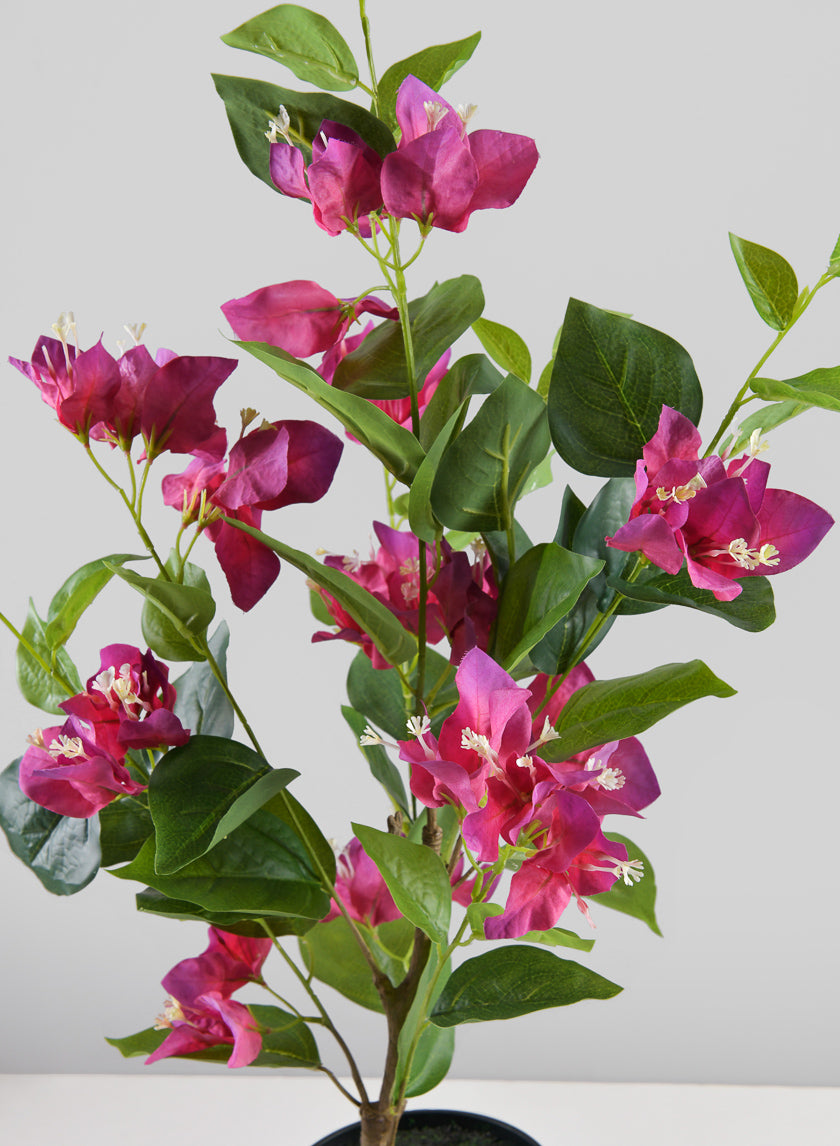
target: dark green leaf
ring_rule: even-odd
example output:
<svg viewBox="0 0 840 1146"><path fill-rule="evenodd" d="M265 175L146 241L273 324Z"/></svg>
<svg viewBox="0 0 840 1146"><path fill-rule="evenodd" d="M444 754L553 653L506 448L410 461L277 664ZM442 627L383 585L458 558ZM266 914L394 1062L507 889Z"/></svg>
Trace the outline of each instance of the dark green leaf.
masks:
<svg viewBox="0 0 840 1146"><path fill-rule="evenodd" d="M702 410L702 392L692 361L683 347L669 336L627 318L573 299L568 304L548 395L548 416L553 441L562 458L582 473L605 476L632 476L644 445L656 433L663 404L677 409L696 424Z"/></svg>
<svg viewBox="0 0 840 1146"><path fill-rule="evenodd" d="M480 315L484 305L484 298L479 280L470 274L434 285L426 295L409 303L408 307L414 352L415 381L419 390L430 371L440 358ZM370 399L388 399L406 397L409 392L408 373L401 325L391 320L385 320L366 336L358 348L342 359L335 372L332 383L333 387Z"/></svg>
<svg viewBox="0 0 840 1146"><path fill-rule="evenodd" d="M341 710L345 720L353 732L357 745L367 761L372 775L384 788L399 809L407 814L408 802L401 774L389 757L383 746L363 746L358 742L368 724L366 717L354 709L343 705Z"/></svg>
<svg viewBox="0 0 840 1146"><path fill-rule="evenodd" d="M802 406L818 407L836 412L840 411L840 367L818 368L804 375L783 381L778 381L766 378L756 378L751 383L751 389L762 398L769 401L792 401ZM762 425L762 429L769 428Z"/></svg>
<svg viewBox="0 0 840 1146"><path fill-rule="evenodd" d="M396 145L392 135L386 126L360 106L322 93L300 93L259 80L222 75L212 75L216 90L224 103L237 151L248 169L275 192L280 193L271 178L269 169L270 145L266 135L270 119L276 117L280 106L284 106L289 114L291 139L301 148L306 163L311 159L311 143L316 136L324 119L340 122L352 128L382 156L395 149Z"/></svg>
<svg viewBox="0 0 840 1146"><path fill-rule="evenodd" d="M350 666L347 678L347 695L353 708L360 712L379 729L395 740L406 739L406 715L405 702L398 673L393 669L378 670L373 668L371 661L363 651L359 651Z"/></svg>
<svg viewBox="0 0 840 1146"><path fill-rule="evenodd" d="M286 354L280 348L261 343L234 343L269 366L279 375L307 394L336 417L398 480L410 485L425 455L417 439L407 430L393 421L386 413L363 398L338 390L328 384L310 367Z"/></svg>
<svg viewBox="0 0 840 1146"><path fill-rule="evenodd" d="M432 849L412 842L402 837L379 831L366 825L353 824L353 829L368 856L373 860L383 877L400 912L435 942L441 944L446 943L451 913L451 888L443 861Z"/></svg>
<svg viewBox="0 0 840 1146"><path fill-rule="evenodd" d="M582 516L575 530L572 547L574 551L605 561L604 571L589 586L596 597L600 610L605 612L614 599L614 592L607 583L608 577L620 575L630 560L629 554L606 545L605 537L612 535L628 521L635 494L635 484L632 479L611 478L602 487Z"/></svg>
<svg viewBox="0 0 840 1146"><path fill-rule="evenodd" d="M22 695L31 704L47 712L66 718L59 704L70 697L83 691L83 686L74 664L63 647L52 648L47 638L45 625L36 611L34 604L30 599L27 618L21 634L36 656L21 641L17 647L17 680Z"/></svg>
<svg viewBox="0 0 840 1146"><path fill-rule="evenodd" d="M173 711L184 727L194 735L203 734L231 738L234 726L234 713L230 700L211 669L209 662L195 664L174 682L177 697ZM230 632L225 622L221 622L212 638L208 642L208 647L223 675L226 675L226 658Z"/></svg>
<svg viewBox="0 0 840 1146"><path fill-rule="evenodd" d="M113 1038L107 1036L105 1041L118 1050L122 1056L126 1058L142 1056L147 1057L155 1051L169 1034L168 1030L153 1028L148 1028L129 1036ZM227 1051L226 1059L230 1056L230 1050Z"/></svg>
<svg viewBox="0 0 840 1146"><path fill-rule="evenodd" d="M433 484L431 503L436 517L449 528L481 532L507 529L512 522L514 506L532 470L542 461L549 447L549 438L544 401L519 379L511 375L484 402L474 418L444 452Z"/></svg>
<svg viewBox="0 0 840 1146"><path fill-rule="evenodd" d="M588 656L603 640L614 622L615 616L611 615L584 647L582 642L599 612L598 599L588 584L573 609L531 650L530 657L537 670L552 675L558 675L566 672Z"/></svg>
<svg viewBox="0 0 840 1146"><path fill-rule="evenodd" d="M576 603L584 587L603 567L603 562L566 550L552 542L533 547L511 567L505 578L494 630L493 657L508 671L514 668L519 662Z"/></svg>
<svg viewBox="0 0 840 1146"><path fill-rule="evenodd" d="M444 375L421 416L420 427L420 442L424 449L429 449L436 440L453 414L461 407L465 399L471 396L490 393L501 385L503 377L484 354L473 354L459 358Z"/></svg>
<svg viewBox="0 0 840 1146"><path fill-rule="evenodd" d="M665 605L675 604L691 608L720 617L737 627L749 632L763 631L775 621L775 613L773 589L766 577L744 577L740 579L741 593L733 601L717 601L708 590L695 587L691 582L687 571L683 569L674 576L658 572L649 580L628 583L619 579L611 579L609 585L633 600L645 601ZM624 602L618 611L624 611Z"/></svg>
<svg viewBox="0 0 840 1146"><path fill-rule="evenodd" d="M113 575L112 566L135 560L145 560L142 556L127 554L114 554L88 563L71 575L54 596L48 609L45 637L51 649L64 644L73 632L81 616L111 579Z"/></svg>
<svg viewBox="0 0 840 1146"><path fill-rule="evenodd" d="M472 325L472 329L491 358L507 373L513 374L530 385L531 371L531 355L522 337L507 326L479 317Z"/></svg>
<svg viewBox="0 0 840 1146"><path fill-rule="evenodd" d="M137 880L176 900L185 900L215 912L231 912L258 915L286 915L320 919L328 912L330 898L323 889L320 878L313 869L305 846L297 834L272 812L270 805L254 815L208 852L171 875L157 874L154 863L155 840L148 840L130 865L111 871L117 878Z"/></svg>
<svg viewBox="0 0 840 1146"><path fill-rule="evenodd" d="M644 874L640 882L627 886L621 878L617 880L608 891L592 896L592 902L632 916L641 920L657 935L661 934L655 915L656 886L653 868L647 858L638 846L624 836L611 832L605 833L608 839L623 844L627 849L629 860L642 860Z"/></svg>
<svg viewBox="0 0 840 1146"><path fill-rule="evenodd" d="M497 582L501 583L508 573L511 564L508 546L508 538L505 532L492 530L481 533L490 555ZM532 547L532 543L528 535L518 521L514 521L513 535L514 541L514 561L521 558Z"/></svg>
<svg viewBox="0 0 840 1146"><path fill-rule="evenodd" d="M466 414L466 404L453 413L444 427L430 447L412 483L409 497L408 512L409 524L412 531L419 539L432 544L442 535L442 527L434 515L431 504L431 493L435 477L440 460L446 448L459 432Z"/></svg>
<svg viewBox="0 0 840 1146"><path fill-rule="evenodd" d="M348 46L336 28L323 16L295 4L281 4L253 18L220 38L229 46L262 54L288 67L298 78L329 91L346 91L355 88L358 82L358 67Z"/></svg>
<svg viewBox="0 0 840 1146"><path fill-rule="evenodd" d="M426 48L390 66L379 80L378 87L380 110L383 119L393 128L397 127L395 113L396 94L402 81L409 75L413 75L437 92L465 62L470 59L480 39L482 33L478 32L462 40Z"/></svg>
<svg viewBox="0 0 840 1146"><path fill-rule="evenodd" d="M107 867L131 861L137 854L144 843L154 831L154 826L147 807L133 797L125 797L108 805L99 811L101 856L101 867Z"/></svg>
<svg viewBox="0 0 840 1146"><path fill-rule="evenodd" d="M73 818L59 815L33 802L20 791L18 776L20 760L16 760L0 774L0 825L6 834L11 850L36 876L48 891L57 895L72 895L88 885L97 873L100 861L99 828L97 817Z"/></svg>
<svg viewBox="0 0 840 1146"><path fill-rule="evenodd" d="M572 548L573 541L577 527L586 511L586 506L568 485L564 491L560 515L554 538L555 543L567 549Z"/></svg>
<svg viewBox="0 0 840 1146"><path fill-rule="evenodd" d="M355 1003L370 1010L382 1012L383 1008L379 995L374 985L371 970L346 920L341 916L328 922L316 924L300 941L301 956L308 972Z"/></svg>
<svg viewBox="0 0 840 1146"><path fill-rule="evenodd" d="M784 330L793 316L799 292L795 272L784 258L772 250L740 238L730 232L730 245L740 273L756 309L763 321L777 331Z"/></svg>
<svg viewBox="0 0 840 1146"><path fill-rule="evenodd" d="M262 1050L250 1065L257 1067L295 1067L305 1069L317 1069L320 1065L320 1058L315 1040L307 1024L294 1015L272 1005L249 1004L248 1007L262 1035Z"/></svg>
<svg viewBox="0 0 840 1146"><path fill-rule="evenodd" d="M262 757L246 746L222 737L200 735L191 737L187 744L172 749L156 764L149 786L149 806L156 832L155 868L158 874L171 875L206 853L247 820L300 773L290 769L270 770Z"/></svg>
<svg viewBox="0 0 840 1146"><path fill-rule="evenodd" d="M687 703L708 696L727 697L735 694L735 690L714 675L702 661L695 660L685 663L666 664L640 674L608 680L597 680L576 691L564 706L556 726L560 738L541 747L541 755L548 761L564 760L588 748L636 735Z"/></svg>
<svg viewBox="0 0 840 1146"><path fill-rule="evenodd" d="M398 664L411 659L417 652L416 638L405 629L391 611L369 592L340 570L334 569L300 551L294 549L254 528L232 519L224 518L228 523L252 535L332 595L359 625L361 630L369 636L389 664Z"/></svg>
<svg viewBox="0 0 840 1146"><path fill-rule="evenodd" d="M226 931L252 938L265 938L267 927L274 936L302 935L316 924L317 920L300 917L262 916L238 912L219 912L207 910L185 900L172 899L151 888L146 888L135 896L137 911L185 921L198 921L221 928Z"/></svg>
<svg viewBox="0 0 840 1146"><path fill-rule="evenodd" d="M546 1008L567 1005L587 999L605 999L613 997L622 990L619 986L573 961L560 959L548 950L522 946L504 946L481 954L460 965L448 980L430 1016L435 1025L446 1027L462 1023L512 1018Z"/></svg>

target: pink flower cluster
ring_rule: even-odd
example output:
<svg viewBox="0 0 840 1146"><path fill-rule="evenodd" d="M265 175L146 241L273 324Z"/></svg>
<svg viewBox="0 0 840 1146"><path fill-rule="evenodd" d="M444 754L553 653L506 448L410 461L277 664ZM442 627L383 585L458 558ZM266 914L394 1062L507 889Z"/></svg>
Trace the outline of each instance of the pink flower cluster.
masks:
<svg viewBox="0 0 840 1146"><path fill-rule="evenodd" d="M777 574L795 566L814 550L834 522L828 513L816 504L793 492L767 488L770 466L755 456L761 447L755 441L749 453L725 463L719 456L700 457L701 436L689 418L664 405L656 434L643 448L643 457L636 466L636 496L628 523L606 540L609 546L629 552L640 551L647 559L670 574L677 574L685 561L692 585L712 591L716 599L729 602L742 592L736 580L749 576Z"/></svg>
<svg viewBox="0 0 840 1146"><path fill-rule="evenodd" d="M21 760L19 776L21 791L34 802L60 815L88 818L119 796L136 794L146 786L133 779L126 765L126 752L131 749L155 749L186 744L189 734L174 714L175 690L168 680L168 669L147 650L143 655L135 646L115 644L101 650L100 671L86 682L86 691L60 704L69 717L63 725L39 730Z"/></svg>
<svg viewBox="0 0 840 1146"><path fill-rule="evenodd" d="M144 1061L148 1064L170 1056L183 1055L221 1045L232 1045L233 1049L227 1065L231 1067L248 1066L261 1051L262 1038L247 1007L231 999L232 994L247 983L262 981L261 969L272 946L271 939L252 939L225 932L211 926L209 947L199 956L181 961L161 981L169 996L155 1029L167 1029L169 1033L158 1048Z"/></svg>
<svg viewBox="0 0 840 1146"><path fill-rule="evenodd" d="M583 897L605 891L620 877L628 883L641 875L623 846L605 838L600 824L607 813L635 816L658 796L660 790L646 753L635 738L609 743L555 764L539 756L540 747L556 737L552 728L570 695L594 678L583 664L571 672L561 688L546 700L547 677L537 677L530 689L521 687L483 651L474 649L465 655L455 675L460 701L436 738L427 728L419 728L415 740L400 742L400 757L411 764L411 790L428 808L452 804L462 819L462 836L480 867L498 863L501 843L515 849L521 864L513 876L503 913L485 921L487 938L511 938L553 927L573 896L585 912Z"/></svg>
<svg viewBox="0 0 840 1146"><path fill-rule="evenodd" d="M430 590L427 601L426 620L427 641L434 645L446 636L451 645L451 663L457 663L469 648L486 648L497 609L497 590L487 553L471 562L466 552L453 550L446 541L441 541L439 565L433 547L426 549L426 574ZM328 556L324 564L345 572L391 611L408 631L417 633L419 622L420 572L419 540L412 532L393 529L383 523L375 522L373 528L381 547L367 561L354 557ZM327 591L317 589L339 628L338 632L318 631L313 636L313 642L341 639L359 644L377 669L390 667L367 634L359 629L358 624Z"/></svg>
<svg viewBox="0 0 840 1146"><path fill-rule="evenodd" d="M466 126L474 108L459 113L432 89L410 74L399 87L395 109L400 132L398 147L382 159L355 131L339 123L324 119L313 142L311 162L306 166L302 152L290 142L285 108L271 124L270 175L283 194L312 202L315 222L332 236L352 226L368 237L371 232L370 213L382 211L398 219L411 218L422 224L457 232L465 230L472 212L480 209L508 207L518 199L539 158L532 138L488 129L467 133Z"/></svg>

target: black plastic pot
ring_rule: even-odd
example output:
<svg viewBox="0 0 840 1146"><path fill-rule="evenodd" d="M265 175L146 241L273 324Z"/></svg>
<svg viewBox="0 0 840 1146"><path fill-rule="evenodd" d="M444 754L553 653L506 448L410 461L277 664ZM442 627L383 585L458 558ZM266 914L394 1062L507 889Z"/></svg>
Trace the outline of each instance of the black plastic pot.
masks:
<svg viewBox="0 0 840 1146"><path fill-rule="evenodd" d="M407 1111L401 1119L395 1146L541 1146L532 1137L508 1124L484 1115L446 1110ZM334 1132L318 1141L314 1146L360 1146L360 1127L357 1123Z"/></svg>

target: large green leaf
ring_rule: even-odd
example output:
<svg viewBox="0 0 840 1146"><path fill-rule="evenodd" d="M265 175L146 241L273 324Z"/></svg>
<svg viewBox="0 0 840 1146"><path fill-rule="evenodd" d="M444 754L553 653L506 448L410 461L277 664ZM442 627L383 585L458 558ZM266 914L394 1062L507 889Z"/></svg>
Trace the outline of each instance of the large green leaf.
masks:
<svg viewBox="0 0 840 1146"><path fill-rule="evenodd" d="M349 91L358 85L358 68L351 51L340 33L324 16L294 4L281 4L253 18L220 38L229 46L262 54L288 67L298 78L329 91Z"/></svg>
<svg viewBox="0 0 840 1146"><path fill-rule="evenodd" d="M438 961L433 958L428 960L420 980L415 998L398 1040L399 1057L395 1083L400 1084L406 1069L407 1058L418 1023L426 1024L419 1039L409 1072L405 1093L407 1097L416 1097L433 1089L446 1075L450 1067L455 1045L455 1032L453 1028L441 1028L429 1023L424 1010L424 1006L429 987L438 971ZM447 959L438 977L430 998L430 1005L433 1006L451 972L451 960Z"/></svg>
<svg viewBox="0 0 840 1146"><path fill-rule="evenodd" d="M814 369L804 375L783 381L779 381L766 378L756 378L751 383L751 389L762 398L769 401L793 401L802 406L818 407L836 412L840 411L840 367Z"/></svg>
<svg viewBox="0 0 840 1146"><path fill-rule="evenodd" d="M145 598L142 620L143 635L153 652L169 660L205 660L202 649L208 626L215 613L215 605L204 571L188 562L185 569L185 584L145 577L120 567L112 567L114 572Z"/></svg>
<svg viewBox="0 0 840 1146"><path fill-rule="evenodd" d="M353 824L353 829L368 856L373 860L383 877L399 911L437 944L446 943L451 913L451 887L443 860L432 849L399 836L379 831L366 825Z"/></svg>
<svg viewBox="0 0 840 1146"><path fill-rule="evenodd" d="M603 568L603 562L564 549L552 542L533 547L510 568L505 578L494 631L493 656L507 671L511 671L519 662L576 603L584 587Z"/></svg>
<svg viewBox="0 0 840 1146"><path fill-rule="evenodd" d="M194 735L203 734L231 738L234 726L234 714L231 702L211 668L209 662L195 663L174 682L176 697L174 711L184 727ZM207 642L210 652L224 676L226 673L226 657L229 638L229 631L225 622L221 622L212 638Z"/></svg>
<svg viewBox="0 0 840 1146"><path fill-rule="evenodd" d="M799 292L796 275L789 263L777 253L763 246L750 242L730 233L730 245L740 273L756 309L762 320L775 330L780 331L786 328L794 314Z"/></svg>
<svg viewBox="0 0 840 1146"><path fill-rule="evenodd" d="M482 33L478 32L467 38L446 44L431 46L391 65L379 80L378 87L380 115L393 129L397 126L395 112L396 95L402 81L409 75L414 76L437 92L462 65L470 59L480 39Z"/></svg>
<svg viewBox="0 0 840 1146"><path fill-rule="evenodd" d="M7 837L11 850L36 876L48 891L57 895L72 895L89 884L98 871L100 861L99 828L97 817L79 818L61 816L31 801L20 789L18 779L20 760L16 760L0 774L0 824Z"/></svg>
<svg viewBox="0 0 840 1146"><path fill-rule="evenodd" d="M136 560L145 560L143 556L128 554L113 554L106 557L89 562L72 574L55 594L48 609L45 636L48 645L53 648L63 645L72 634L80 618L113 576L113 566Z"/></svg>
<svg viewBox="0 0 840 1146"><path fill-rule="evenodd" d="M749 632L759 632L770 626L775 620L774 596L771 584L766 577L744 577L740 579L741 593L733 601L719 601L706 589L694 587L687 572L684 568L676 576L656 571L650 579L629 583L616 578L609 581L610 586L633 600L663 605L680 605L723 618L734 626ZM624 612L624 602L618 611Z"/></svg>
<svg viewBox="0 0 840 1146"><path fill-rule="evenodd" d="M637 845L624 836L611 832L604 834L611 840L622 844L626 847L629 860L641 861L644 874L640 882L627 885L622 879L618 879L608 891L593 895L592 902L640 919L657 935L662 935L655 916L656 886L654 872L649 860Z"/></svg>
<svg viewBox="0 0 840 1146"><path fill-rule="evenodd" d="M301 93L258 80L216 74L212 77L218 94L223 101L238 153L248 169L275 192L281 193L271 179L269 168L270 145L266 135L270 119L276 117L280 106L284 106L290 117L290 135L295 144L300 146L307 164L311 157L311 143L316 136L324 119L346 124L364 138L367 143L383 156L397 147L392 135L386 126L359 105L320 93Z"/></svg>
<svg viewBox="0 0 840 1146"><path fill-rule="evenodd" d="M21 635L25 639L17 645L16 663L18 684L23 697L31 704L47 712L61 716L63 722L65 715L59 706L61 702L84 690L76 668L63 646L52 647L47 637L45 624L38 614L30 598L28 613Z"/></svg>
<svg viewBox="0 0 840 1146"><path fill-rule="evenodd" d="M156 765L149 784L149 807L155 827L156 844L155 867L158 874L171 875L209 851L288 785L299 773L292 769L270 769L262 757L246 746L223 737L195 735L183 746L171 749Z"/></svg>
<svg viewBox="0 0 840 1146"><path fill-rule="evenodd" d="M531 355L523 339L511 328L484 318L478 318L472 325L472 329L491 358L506 372L514 374L526 383L530 385L531 373Z"/></svg>
<svg viewBox="0 0 840 1146"><path fill-rule="evenodd" d="M464 275L435 285L424 296L409 303L408 307L414 354L414 376L417 387L421 387L428 373L441 357L480 315L485 303L480 281L472 275ZM370 399L388 399L405 397L409 394L408 371L401 325L391 320L385 320L366 336L358 348L342 359L335 372L332 382L333 387Z"/></svg>
<svg viewBox="0 0 840 1146"><path fill-rule="evenodd" d="M556 726L560 738L543 746L540 751L545 759L553 761L564 760L589 748L638 734L689 702L709 696L726 697L734 695L736 690L715 676L701 660L667 664L640 674L607 680L597 680L576 691L564 706Z"/></svg>
<svg viewBox="0 0 840 1146"><path fill-rule="evenodd" d="M563 459L582 473L604 476L631 476L644 445L656 433L663 404L677 409L696 424L702 411L702 390L691 360L684 348L669 336L621 315L572 299L568 304L548 392L548 414L553 442Z"/></svg>
<svg viewBox="0 0 840 1146"><path fill-rule="evenodd" d="M229 932L253 938L266 938L266 927L273 936L300 936L318 923L312 918L253 915L243 912L226 912L212 911L185 900L172 899L151 888L145 888L135 896L137 911L183 921L196 921L215 926Z"/></svg>
<svg viewBox="0 0 840 1146"><path fill-rule="evenodd" d="M409 486L425 455L417 439L407 430L393 421L386 413L365 399L353 394L343 392L326 383L311 367L287 354L278 347L256 342L237 342L235 344L269 366L281 377L290 382L331 413L399 480Z"/></svg>
<svg viewBox="0 0 840 1146"><path fill-rule="evenodd" d="M574 551L604 561L604 570L590 586L596 597L601 610L605 611L613 600L614 592L607 583L609 577L620 575L630 559L628 553L606 545L606 537L612 535L628 521L635 494L635 483L630 478L611 478L605 483L581 517L575 529L571 547ZM562 528L562 521L557 528Z"/></svg>
<svg viewBox="0 0 840 1146"><path fill-rule="evenodd" d="M549 438L544 401L518 378L510 374L502 384L488 396L473 419L463 429L460 435L448 445L439 464L432 490L431 505L437 519L449 528L479 532L508 529L512 524L515 504L531 472L543 459L549 447Z"/></svg>
<svg viewBox="0 0 840 1146"><path fill-rule="evenodd" d="M357 940L345 919L340 916L328 922L316 924L300 941L301 956L308 972L355 1003L370 1010L382 1012L383 1008L379 995L374 985L371 969L360 948Z"/></svg>
<svg viewBox="0 0 840 1146"><path fill-rule="evenodd" d="M408 813L408 802L401 774L389 757L383 746L379 745L365 746L360 744L360 738L369 723L365 716L349 706L342 706L341 711L345 720L353 732L356 743L366 760L373 776L384 788L395 804L403 812Z"/></svg>
<svg viewBox="0 0 840 1146"><path fill-rule="evenodd" d="M582 644L600 610L597 596L589 583L584 589L572 610L555 625L531 651L530 658L536 669L549 675L558 675L566 672L592 653L606 636L615 620L615 614L611 615L586 644Z"/></svg>
<svg viewBox="0 0 840 1146"><path fill-rule="evenodd" d="M622 988L574 961L561 959L545 949L522 946L503 946L477 956L460 965L447 981L429 1018L436 1026L447 1027L462 1023L514 1018L541 1009L572 1004L587 999L606 999L616 996Z"/></svg>
<svg viewBox="0 0 840 1146"><path fill-rule="evenodd" d="M330 567L302 552L294 549L252 527L232 519L224 518L228 523L252 535L332 595L347 612L352 616L390 664L398 664L411 659L417 652L416 638L405 629L394 615L370 593L342 571Z"/></svg>
<svg viewBox="0 0 840 1146"><path fill-rule="evenodd" d="M448 445L458 435L466 413L466 403L461 408L455 411L430 447L412 483L409 495L408 512L410 530L421 540L433 545L442 534L443 530L434 513L431 504L431 494L440 459Z"/></svg>
<svg viewBox="0 0 840 1146"><path fill-rule="evenodd" d="M135 797L124 797L105 806L99 813L101 857L101 867L107 867L131 861L136 856L146 840L153 834L154 826L147 806Z"/></svg>
<svg viewBox="0 0 840 1146"><path fill-rule="evenodd" d="M148 840L131 864L111 871L117 878L137 880L176 900L185 900L215 912L300 916L312 919L321 919L329 910L329 895L323 890L321 878L313 869L307 849L297 833L272 812L273 801L237 828L211 850L173 874L159 874L155 868L155 841Z"/></svg>
<svg viewBox="0 0 840 1146"><path fill-rule="evenodd" d="M353 708L364 714L370 722L396 740L406 739L406 714L405 701L398 673L393 669L374 669L369 657L361 649L351 662L347 678L347 695Z"/></svg>

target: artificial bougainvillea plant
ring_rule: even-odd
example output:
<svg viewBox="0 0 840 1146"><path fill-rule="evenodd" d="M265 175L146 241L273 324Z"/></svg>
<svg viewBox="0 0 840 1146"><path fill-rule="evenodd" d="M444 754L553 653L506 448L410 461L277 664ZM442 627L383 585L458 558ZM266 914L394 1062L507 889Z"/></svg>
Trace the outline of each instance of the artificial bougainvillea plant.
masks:
<svg viewBox="0 0 840 1146"><path fill-rule="evenodd" d="M448 1071L457 1025L615 995L621 988L558 950L590 951L593 941L566 927L569 907L585 930L592 899L656 926L650 864L617 827L658 798L657 778L637 734L690 701L734 692L701 661L670 664L622 678L596 680L585 661L623 615L684 606L753 632L774 621L772 578L809 556L833 523L827 511L796 493L771 487L764 435L811 407L839 408L840 368L780 381L764 376L765 362L821 289L840 274L840 242L814 288L799 288L793 268L771 249L731 236L732 252L753 303L775 336L706 444L698 433L703 392L687 351L665 334L585 302L570 300L550 363L533 378L528 350L516 332L484 317L480 282L465 274L411 298L408 268L433 254L436 229L464 232L474 212L512 208L539 164L531 138L470 124L475 108L452 108L439 89L468 60L480 37L426 48L376 74L364 1L359 3L368 67L366 80L340 32L321 15L281 4L222 37L231 46L267 56L325 95L229 76L214 76L241 159L278 197L276 207L359 249L363 294L345 299L313 280L273 283L220 305L238 346L327 411L333 430L313 420L269 420L245 409L235 437L217 424L213 397L234 372L236 359L149 351L133 329L134 345L114 358L100 342L83 350L67 314L14 366L32 382L132 516L147 554L100 556L69 576L41 616L33 606L21 625L2 617L16 639L21 691L48 716L0 781L0 818L13 850L54 894L83 889L101 867L135 885L140 910L210 925L209 946L166 974L164 1012L140 1034L110 1040L125 1055L196 1057L237 1067L299 1067L325 1072L358 1108L363 1146L391 1146L405 1101L434 1087ZM315 642L343 641L351 658L343 713L373 780L369 824L353 824L338 855L293 793L296 774L264 755L225 671L227 636L197 554L221 566L235 607L250 612L270 592L310 592ZM358 524L377 539L369 555L313 557L281 539L284 506L327 497L344 449L370 451L385 467L387 503ZM99 667L83 681L65 646L88 606L114 576L137 590L145 651L104 633ZM323 982L387 1019L381 1090L371 1093L317 992ZM516 519L517 501L550 478L554 467L607 479L589 506L566 486L546 540L533 543ZM172 509L174 544L150 537L143 520L144 500L158 496ZM322 1063L316 1037L337 1040L351 1077L346 1084ZM273 999L260 1006L233 998L247 983L266 987ZM272 951L279 984L269 987L264 966Z"/></svg>

